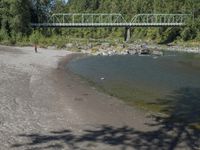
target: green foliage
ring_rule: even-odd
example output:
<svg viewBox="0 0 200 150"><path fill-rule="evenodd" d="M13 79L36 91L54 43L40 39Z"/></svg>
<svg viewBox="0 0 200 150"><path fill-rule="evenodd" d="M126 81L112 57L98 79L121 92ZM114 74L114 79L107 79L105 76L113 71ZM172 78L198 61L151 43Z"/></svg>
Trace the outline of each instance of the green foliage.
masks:
<svg viewBox="0 0 200 150"><path fill-rule="evenodd" d="M58 49L62 49L66 47L65 44L66 44L65 40L61 39L58 39L56 43Z"/></svg>
<svg viewBox="0 0 200 150"><path fill-rule="evenodd" d="M41 33L37 30L33 31L30 37L30 40L32 44L38 44L40 40L42 37Z"/></svg>
<svg viewBox="0 0 200 150"><path fill-rule="evenodd" d="M200 41L200 32L198 32L197 35L196 39Z"/></svg>
<svg viewBox="0 0 200 150"><path fill-rule="evenodd" d="M155 40L156 39L158 35L158 30L160 29L151 29L147 31L147 38L148 36L150 40Z"/></svg>
<svg viewBox="0 0 200 150"><path fill-rule="evenodd" d="M168 29L164 30L164 32L162 32L161 36L160 34L161 38L160 43L164 43L162 44L173 42L179 35L179 33L180 29L178 28L166 28Z"/></svg>
<svg viewBox="0 0 200 150"><path fill-rule="evenodd" d="M5 29L1 29L0 32L0 42L5 40L9 40L9 36L6 30L5 32Z"/></svg>
<svg viewBox="0 0 200 150"><path fill-rule="evenodd" d="M10 36L12 32L26 34L30 31L30 25L29 27L30 21L30 10L31 4L29 0L1 0L0 3L0 24L1 29L3 29L7 31Z"/></svg>
<svg viewBox="0 0 200 150"><path fill-rule="evenodd" d="M181 36L184 41L190 40L195 38L196 36L196 31L192 28L187 27L181 32Z"/></svg>

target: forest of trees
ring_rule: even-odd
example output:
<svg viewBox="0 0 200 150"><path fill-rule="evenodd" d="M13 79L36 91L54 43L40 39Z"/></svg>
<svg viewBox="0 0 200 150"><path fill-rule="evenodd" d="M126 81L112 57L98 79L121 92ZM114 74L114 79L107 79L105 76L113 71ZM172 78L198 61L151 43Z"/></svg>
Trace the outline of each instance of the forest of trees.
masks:
<svg viewBox="0 0 200 150"><path fill-rule="evenodd" d="M155 41L159 43L164 43L176 41L200 41L200 0L111 0L68 0L68 4L63 0L0 0L0 42L4 44L14 44L22 42L29 43L35 36L45 43L45 39L58 39L57 36L62 36L62 39L74 37L79 38L94 38L98 39L105 38L122 38L124 30L118 28L108 29L62 29L39 29L35 30L31 28L30 23L33 22L40 22L45 19L50 15L54 13L78 13L90 12L103 13L120 13L127 17L126 19L132 18L135 14L144 13L188 13L194 15L194 21L188 21L188 26L180 28L137 28L132 30L133 34L132 39L142 39L151 40ZM55 43L60 41L51 41L48 43Z"/></svg>

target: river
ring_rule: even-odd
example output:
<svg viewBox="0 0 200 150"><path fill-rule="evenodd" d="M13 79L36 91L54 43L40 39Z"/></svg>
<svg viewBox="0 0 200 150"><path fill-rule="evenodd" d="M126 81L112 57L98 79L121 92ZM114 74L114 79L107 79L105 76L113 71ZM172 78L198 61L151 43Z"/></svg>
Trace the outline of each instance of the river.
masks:
<svg viewBox="0 0 200 150"><path fill-rule="evenodd" d="M181 53L173 52L165 52L163 56L159 57L151 56L133 56L129 55L121 56L90 56L77 59L73 60L68 64L68 68L74 73L79 75L94 85L99 89L111 95L119 98L123 100L127 103L131 105L136 105L142 108L148 109L152 111L157 111L161 108L151 104L169 95L175 91L185 88L200 88L200 55L198 54Z"/></svg>

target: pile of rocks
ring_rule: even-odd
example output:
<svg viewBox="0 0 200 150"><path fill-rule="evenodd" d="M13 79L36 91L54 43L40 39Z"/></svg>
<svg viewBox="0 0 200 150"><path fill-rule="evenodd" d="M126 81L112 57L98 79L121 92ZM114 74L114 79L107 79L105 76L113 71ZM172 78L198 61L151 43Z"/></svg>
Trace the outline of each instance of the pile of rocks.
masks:
<svg viewBox="0 0 200 150"><path fill-rule="evenodd" d="M112 46L108 44L103 44L101 45L100 45L91 50L81 51L83 52L90 53L88 54L95 55L111 56L114 55L155 55L160 56L164 54L160 51L156 49L157 50L150 49L146 47L140 45L128 44L130 45L125 45L121 44L123 45Z"/></svg>
<svg viewBox="0 0 200 150"><path fill-rule="evenodd" d="M88 44L84 45L78 44L72 45L74 44L70 43L65 46L70 50L71 48L72 52L74 49L78 50L83 53L85 53L91 55L100 55L104 56L121 55L160 55L158 56L163 55L163 53L157 49L148 48L146 45L136 44L119 44L111 45L110 43L92 44Z"/></svg>

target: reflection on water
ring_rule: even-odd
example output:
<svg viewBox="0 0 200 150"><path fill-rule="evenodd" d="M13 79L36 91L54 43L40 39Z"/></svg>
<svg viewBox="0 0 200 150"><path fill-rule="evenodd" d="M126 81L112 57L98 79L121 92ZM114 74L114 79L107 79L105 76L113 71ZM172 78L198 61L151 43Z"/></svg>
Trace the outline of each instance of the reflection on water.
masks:
<svg viewBox="0 0 200 150"><path fill-rule="evenodd" d="M157 99L164 97L170 93L176 90L187 87L194 88L200 88L200 59L199 55L195 55L182 53L170 53L161 57L147 56L132 56L128 55L124 56L98 56L88 57L72 61L68 65L71 70L75 73L85 78L89 81L95 84L95 85L111 95L116 96L126 101L131 104L135 104L146 107L146 102L151 102ZM151 109L156 110L160 108L153 106L147 106Z"/></svg>

